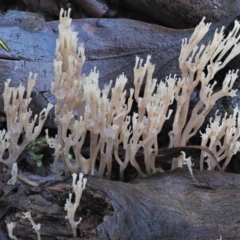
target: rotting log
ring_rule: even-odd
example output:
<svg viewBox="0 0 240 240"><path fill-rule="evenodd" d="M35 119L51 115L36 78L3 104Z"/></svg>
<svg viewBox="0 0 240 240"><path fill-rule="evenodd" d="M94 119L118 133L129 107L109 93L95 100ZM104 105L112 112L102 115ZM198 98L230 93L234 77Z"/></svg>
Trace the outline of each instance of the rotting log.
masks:
<svg viewBox="0 0 240 240"><path fill-rule="evenodd" d="M84 239L106 239L114 240L120 239L124 240L129 239L174 239L178 240L187 239L199 239L203 240L216 239L221 235L223 239L240 239L240 175L220 172L201 171L193 170L197 181L193 182L187 169L178 169L148 178L138 179L131 183L111 181L88 176L87 186L82 198L79 210L76 215L77 220L81 215L83 219L77 233ZM22 184L12 187L2 188L2 195L0 199L1 228L0 234L2 240L6 239L6 222L16 221L15 233L19 239L36 239L35 233L26 219L21 219L21 213L31 210L34 221L41 224L41 231L42 239L71 239L71 229L65 217L66 213L63 208L66 199L71 189L71 178L63 181L48 181L35 188L29 187Z"/></svg>
<svg viewBox="0 0 240 240"><path fill-rule="evenodd" d="M200 22L204 15L209 21L213 22L217 22L225 19L239 11L240 7L240 1L238 0L231 1L227 0L216 1L208 0L187 0L189 1L183 0L174 1L168 0L109 0L113 3L122 5L125 7L141 13L145 16L149 16L154 19L158 21L158 23L166 27L182 29L194 27Z"/></svg>
<svg viewBox="0 0 240 240"><path fill-rule="evenodd" d="M174 30L151 24L125 19L83 19L81 20L74 20L72 25L74 29L78 34L80 43L84 44L86 55L86 60L83 70L83 74L89 74L95 65L100 74L99 82L101 89L113 79L113 86L116 79L123 71L128 78L128 82L126 86L127 90L133 86L133 71L136 55L144 59L149 53L152 57L152 61L156 66L153 77L162 80L170 74L176 74L180 76L178 61L182 39L190 37L194 29L182 30ZM43 17L37 14L17 11L9 11L5 14L0 14L0 38L9 46L10 52L0 51L0 92L4 91L4 83L8 78L12 78L11 86L18 86L20 82L26 87L28 76L30 71L38 74L36 85L33 90L33 99L30 106L34 114L38 114L50 102L55 102L50 90L51 82L54 78L53 69L53 64L56 38L58 37L58 22L45 22ZM233 16L223 21L212 25L205 39L206 44L210 41L217 27L226 26L230 25L237 16ZM219 82L224 78L226 72L230 69L236 69L239 65L239 61L240 57L236 57L224 70ZM219 100L218 110L223 108L231 111L233 105L228 103L224 107L224 101ZM53 114L50 114L50 118L46 121L46 127L56 127ZM3 101L0 97L0 116L3 116Z"/></svg>
<svg viewBox="0 0 240 240"><path fill-rule="evenodd" d="M240 0L186 0L179 0L175 1L167 0L73 0L69 1L63 0L37 0L39 1L32 0L10 1L0 0L0 9L2 13L8 9L20 9L39 13L45 16L45 19L50 20L57 19L61 8L65 9L71 6L73 18L100 17L108 17L133 18L138 20L155 22L166 27L182 29L193 27L195 27L204 15L212 22L218 22L230 16L240 9Z"/></svg>

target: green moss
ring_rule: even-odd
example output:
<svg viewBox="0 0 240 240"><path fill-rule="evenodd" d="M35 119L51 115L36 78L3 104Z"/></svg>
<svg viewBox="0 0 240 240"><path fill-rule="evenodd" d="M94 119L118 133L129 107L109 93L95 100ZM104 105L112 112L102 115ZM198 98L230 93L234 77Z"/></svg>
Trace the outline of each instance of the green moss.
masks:
<svg viewBox="0 0 240 240"><path fill-rule="evenodd" d="M42 137L38 138L34 141L30 142L26 148L26 150L33 158L36 162L36 164L39 168L40 167L42 166L42 162L43 154L38 154L38 153L43 147L47 146L46 138L45 137Z"/></svg>

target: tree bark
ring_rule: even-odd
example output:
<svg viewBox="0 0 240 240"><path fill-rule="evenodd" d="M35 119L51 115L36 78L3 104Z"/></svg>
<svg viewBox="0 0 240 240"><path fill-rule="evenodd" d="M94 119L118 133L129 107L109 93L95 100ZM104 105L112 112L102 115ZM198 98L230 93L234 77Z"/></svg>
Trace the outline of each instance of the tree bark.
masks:
<svg viewBox="0 0 240 240"><path fill-rule="evenodd" d="M181 29L189 28L194 27L199 23L204 15L207 19L207 21L215 23L221 21L238 12L240 8L240 0L223 0L219 1L207 0L187 0L189 1L183 0L172 1L170 0L110 0L110 2L124 5L125 7L141 13L145 16L149 16L157 21L161 25L172 28Z"/></svg>
<svg viewBox="0 0 240 240"><path fill-rule="evenodd" d="M152 63L156 65L153 77L158 79L158 81L164 80L170 74L175 74L180 77L179 63L178 60L180 52L182 39L191 37L193 29L181 30L174 30L151 24L125 19L85 19L81 20L74 20L72 24L75 31L79 33L79 43L83 43L85 48L86 60L85 64L83 68L83 73L88 75L95 65L100 74L99 83L101 89L113 79L113 86L117 77L124 72L128 79L126 86L127 91L134 87L133 80L133 71L136 55L140 57L145 61L147 55L150 54ZM45 22L42 16L37 14L24 12L13 11L9 11L4 15L0 15L0 39L5 42L10 50L9 53L0 48L0 92L4 92L4 82L11 77L11 86L18 86L21 82L25 87L27 84L28 76L30 71L38 74L36 85L33 90L33 99L30 106L34 114L38 114L50 102L54 103L55 100L50 92L51 82L54 78L53 69L53 64L56 40L58 36L58 22ZM212 25L205 39L205 44L211 40L216 28L230 25L236 19L235 15L223 21ZM238 56L230 64L225 67L224 72L219 78L215 77L221 84L226 72L238 68L240 57ZM44 125L48 127L55 127L54 116L55 115L51 114ZM219 100L224 107L219 106L217 108L230 109L229 114L235 105L228 104L224 106L224 101ZM3 114L3 99L0 97L0 114Z"/></svg>
<svg viewBox="0 0 240 240"><path fill-rule="evenodd" d="M76 219L84 217L78 228L79 239L108 239L112 240L119 239L125 240L130 239L180 239L199 239L203 240L216 239L221 236L225 239L240 239L240 233L240 194L240 175L219 172L201 171L194 171L196 182L193 182L187 169L178 169L148 178L138 179L131 183L116 182L89 176L86 189L82 197L79 210L76 215ZM21 184L11 189L8 187L2 188L4 193L0 198L1 230L0 235L7 239L5 226L8 221L16 221L16 227L13 232L20 239L36 239L36 235L27 220L20 218L22 212L31 211L35 223L41 223L41 233L42 239L71 239L72 235L68 220L64 219L66 213L63 208L66 199L71 191L71 179L63 181L55 181L43 183L37 188L28 187Z"/></svg>

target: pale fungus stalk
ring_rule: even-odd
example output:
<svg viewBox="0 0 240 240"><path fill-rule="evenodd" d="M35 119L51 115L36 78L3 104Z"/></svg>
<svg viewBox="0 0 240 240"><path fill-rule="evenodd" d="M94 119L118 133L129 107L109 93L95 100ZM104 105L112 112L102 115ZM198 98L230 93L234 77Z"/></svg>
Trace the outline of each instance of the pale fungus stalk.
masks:
<svg viewBox="0 0 240 240"><path fill-rule="evenodd" d="M190 138L197 133L209 112L217 100L226 96L234 97L237 91L231 89L237 77L238 71L230 71L227 75L220 90L214 91L215 82L210 83L214 78L215 74L240 52L239 33L240 25L236 20L233 30L225 37L223 32L224 28L215 32L212 41L205 45L200 42L209 30L210 24L205 24L203 19L194 31L189 40L183 39L179 61L179 66L182 73L181 79L172 74L158 84L153 75L155 67L151 62L151 55L147 56L146 63L137 56L134 71L134 89L129 89L129 95L127 99L125 87L128 80L124 74L119 75L115 82L111 81L101 90L99 86L99 73L95 67L88 75L82 75L82 70L85 59L83 46L78 47L77 33L72 31L70 13L61 11L60 17L59 34L56 45L54 68L55 79L52 83L52 92L58 101L55 107L56 122L58 127L58 135L54 138L47 137L49 145L55 149L54 165L59 178L60 174L57 163L62 159L64 166L65 174L81 171L85 174L98 172L98 176L110 178L112 169L112 160L115 159L119 165L119 173L120 179L124 179L124 171L129 163L135 168L139 175L148 176L159 171L163 172L163 169L154 167L159 147L157 138L166 120L173 116L174 120L172 129L169 133L169 147L177 147L186 146ZM198 102L195 106L188 121L187 117L192 93L199 84L201 85ZM82 155L82 148L88 133L90 137L89 153L88 157ZM142 148L144 155L144 168L140 166L135 157ZM172 169L182 167L184 160L182 156L173 160ZM226 164L237 149L237 145L231 145L230 155L222 155L227 159ZM135 99L139 110L130 115L131 108ZM75 160L69 160L67 156L71 147L74 152ZM176 101L176 111L170 109L173 101ZM99 168L95 169L97 160L99 160ZM212 169L215 163L209 163ZM238 141L236 136L233 141Z"/></svg>

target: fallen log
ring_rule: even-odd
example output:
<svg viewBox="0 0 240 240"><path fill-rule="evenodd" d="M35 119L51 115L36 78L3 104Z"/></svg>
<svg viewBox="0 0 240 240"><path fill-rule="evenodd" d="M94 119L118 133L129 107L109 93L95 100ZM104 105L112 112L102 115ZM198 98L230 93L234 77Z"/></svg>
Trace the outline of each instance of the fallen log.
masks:
<svg viewBox="0 0 240 240"><path fill-rule="evenodd" d="M217 239L221 236L225 239L240 239L239 217L240 213L240 196L239 175L220 172L200 171L194 171L197 182L193 182L187 169L178 169L161 174L158 174L150 178L138 179L131 183L112 181L89 176L86 189L84 191L76 217L77 220L81 215L83 219L78 228L79 239L123 239L174 239L178 240L187 239ZM1 236L6 240L6 222L15 221L17 225L13 232L20 239L37 239L34 231L28 221L21 218L22 212L31 211L35 223L41 223L41 231L42 239L71 239L71 228L65 218L64 205L69 192L71 192L71 178L63 181L49 181L42 183L38 188L30 187L20 184L12 188L8 187L2 188L2 193L0 198Z"/></svg>
<svg viewBox="0 0 240 240"><path fill-rule="evenodd" d="M156 25L125 19L84 19L73 21L73 27L79 34L80 42L85 45L86 59L83 70L83 74L89 74L95 65L101 74L99 80L101 89L113 79L113 86L116 79L123 71L128 78L127 89L133 87L133 71L136 55L144 59L149 53L152 57L152 62L156 64L155 71L153 77L160 81L170 74L175 74L180 75L178 64L178 59L180 51L182 39L189 38L194 29L182 30L175 30L166 28ZM7 45L10 51L0 50L0 92L4 92L4 83L6 79L11 78L11 86L17 86L21 83L26 87L29 72L38 73L36 85L33 90L33 99L30 106L34 114L38 114L50 102L54 103L54 99L50 91L51 82L54 78L53 69L53 64L55 49L55 44L58 33L58 22L45 22L43 17L37 14L17 11L9 11L5 14L0 15L0 37ZM232 17L213 25L204 40L208 43L217 27L226 26L230 25L237 16ZM239 61L239 57L237 57L225 68L224 73L231 69L235 69ZM55 128L54 115L50 113L50 117L46 122L46 126ZM4 116L3 109L3 99L0 97L0 115ZM227 104L224 109L229 109L231 104ZM219 102L223 105L225 100ZM225 74L220 79L222 80Z"/></svg>
<svg viewBox="0 0 240 240"><path fill-rule="evenodd" d="M240 7L240 0L232 1L224 0L218 1L204 0L200 1L196 0L181 0L177 1L155 0L112 0L110 1L116 4L123 5L125 8L130 9L136 12L142 13L144 16L148 16L154 19L161 25L172 28L181 29L189 28L194 27L200 22L203 16L204 16L211 22L215 23L223 20L236 13Z"/></svg>

